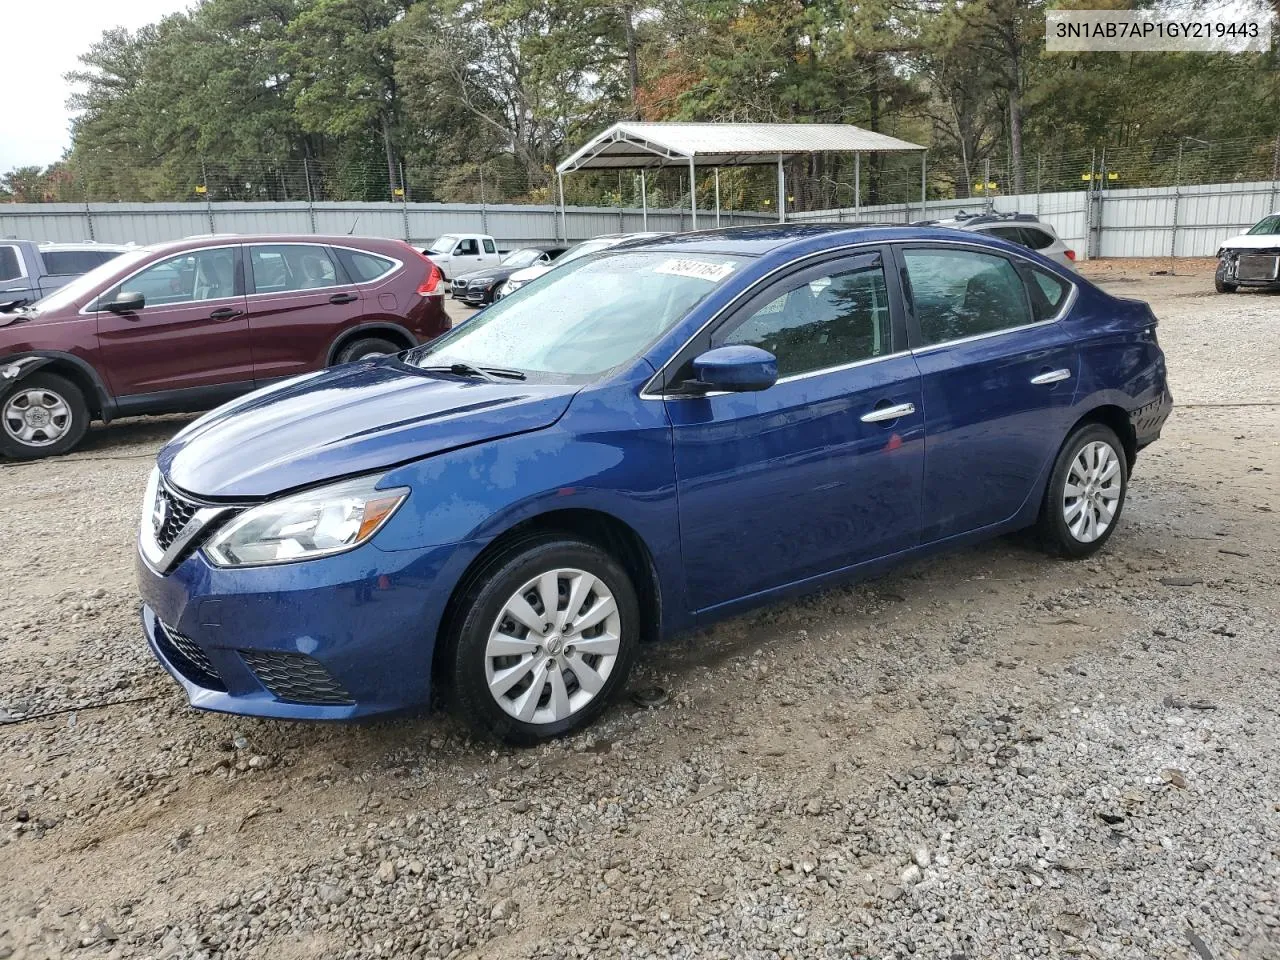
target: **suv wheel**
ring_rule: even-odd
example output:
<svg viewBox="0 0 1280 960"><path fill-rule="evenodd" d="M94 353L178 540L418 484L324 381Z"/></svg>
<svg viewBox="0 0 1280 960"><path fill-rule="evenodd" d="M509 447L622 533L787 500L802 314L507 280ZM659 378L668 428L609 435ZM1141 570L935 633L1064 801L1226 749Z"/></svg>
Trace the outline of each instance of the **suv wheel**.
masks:
<svg viewBox="0 0 1280 960"><path fill-rule="evenodd" d="M625 569L607 553L591 544L556 534L519 542L493 559L473 580L461 603L440 664L459 718L509 743L527 745L571 733L595 720L625 683L636 654L640 629L639 607L635 589Z"/></svg>
<svg viewBox="0 0 1280 960"><path fill-rule="evenodd" d="M357 339L341 349L335 359L335 364L349 363L364 359L375 357L393 355L400 352L402 348L388 340L380 338L369 337Z"/></svg>
<svg viewBox="0 0 1280 960"><path fill-rule="evenodd" d="M86 433L89 423L89 411L82 392L73 382L54 374L35 373L18 382L0 398L0 453L15 459L34 459L66 453L77 445Z"/></svg>

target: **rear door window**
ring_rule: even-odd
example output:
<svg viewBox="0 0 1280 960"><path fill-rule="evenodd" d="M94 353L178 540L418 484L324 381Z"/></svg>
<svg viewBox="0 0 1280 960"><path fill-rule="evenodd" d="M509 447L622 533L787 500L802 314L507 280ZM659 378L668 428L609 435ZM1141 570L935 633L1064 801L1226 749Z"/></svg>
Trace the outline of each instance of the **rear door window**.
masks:
<svg viewBox="0 0 1280 960"><path fill-rule="evenodd" d="M42 256L47 273L56 276L76 276L88 272L118 255L116 252L85 250L65 250L61 251L44 251Z"/></svg>
<svg viewBox="0 0 1280 960"><path fill-rule="evenodd" d="M1031 297L1032 307L1036 320L1047 320L1057 315L1066 301L1072 286L1061 278L1044 270L1026 265L1024 270L1031 275L1031 282L1028 286Z"/></svg>
<svg viewBox="0 0 1280 960"><path fill-rule="evenodd" d="M1021 242L1032 249L1041 250L1052 246L1055 241L1053 236L1043 230L1033 227L1025 226L1018 228L1022 238Z"/></svg>
<svg viewBox="0 0 1280 960"><path fill-rule="evenodd" d="M1030 301L1021 277L1011 262L1003 257L971 250L955 249L907 248L902 251L910 290L910 298L919 327L923 345L932 345L1023 326L1033 322Z"/></svg>
<svg viewBox="0 0 1280 960"><path fill-rule="evenodd" d="M248 249L255 293L280 293L325 288L340 285L337 269L325 247L315 245L282 244L254 246Z"/></svg>
<svg viewBox="0 0 1280 960"><path fill-rule="evenodd" d="M496 253L496 247L494 241L486 238L483 242L485 252L491 254Z"/></svg>
<svg viewBox="0 0 1280 960"><path fill-rule="evenodd" d="M1021 245L1026 245L1024 237L1020 228L1013 226L990 227L985 231L991 235L1007 241Z"/></svg>
<svg viewBox="0 0 1280 960"><path fill-rule="evenodd" d="M25 275L17 248L10 245L0 245L0 282L15 280Z"/></svg>

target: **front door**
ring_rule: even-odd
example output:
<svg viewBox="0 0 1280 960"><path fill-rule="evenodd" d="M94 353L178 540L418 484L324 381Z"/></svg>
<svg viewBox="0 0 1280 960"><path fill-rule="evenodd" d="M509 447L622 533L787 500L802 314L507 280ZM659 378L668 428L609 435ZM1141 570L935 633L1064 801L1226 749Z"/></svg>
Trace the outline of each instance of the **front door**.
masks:
<svg viewBox="0 0 1280 960"><path fill-rule="evenodd" d="M330 349L341 330L359 320L364 310L362 289L348 280L345 271L325 245L298 243L294 244L254 244L246 247L250 283L249 318L255 378L261 383L322 368L329 360Z"/></svg>
<svg viewBox="0 0 1280 960"><path fill-rule="evenodd" d="M778 360L780 381L763 392L680 396L677 371L665 401L673 427L681 540L690 602L695 610L705 610L905 549L918 543L924 448L919 374L908 351L895 281L885 273L881 252L870 252L808 268L776 283L735 312L718 329L695 342L678 361L686 370L693 354L717 345L750 344L771 352Z"/></svg>
<svg viewBox="0 0 1280 960"><path fill-rule="evenodd" d="M100 350L108 380L118 398L189 390L195 407L216 402L252 386L253 376L239 244L180 253L149 265L98 298L97 325ZM102 308L123 293L142 293L146 303L140 310L118 313Z"/></svg>
<svg viewBox="0 0 1280 960"><path fill-rule="evenodd" d="M1025 504L1063 441L1072 416L1078 361L1073 339L1055 318L1069 300L1070 283L1030 263L985 249L955 246L906 245L898 250L906 280L915 358L922 376L927 444L923 512L923 541L930 542L1011 520Z"/></svg>

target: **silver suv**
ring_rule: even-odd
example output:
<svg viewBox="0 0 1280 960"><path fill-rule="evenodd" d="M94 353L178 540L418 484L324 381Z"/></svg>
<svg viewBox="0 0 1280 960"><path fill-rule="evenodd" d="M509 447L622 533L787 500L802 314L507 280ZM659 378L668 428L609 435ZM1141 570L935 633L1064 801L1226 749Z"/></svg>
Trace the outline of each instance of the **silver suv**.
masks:
<svg viewBox="0 0 1280 960"><path fill-rule="evenodd" d="M952 228L988 234L1032 249L1044 256L1065 266L1075 269L1075 251L1069 248L1056 233L1052 226L1039 220L1035 215L1015 213L988 213L968 214L960 211L952 219L921 222L917 224Z"/></svg>

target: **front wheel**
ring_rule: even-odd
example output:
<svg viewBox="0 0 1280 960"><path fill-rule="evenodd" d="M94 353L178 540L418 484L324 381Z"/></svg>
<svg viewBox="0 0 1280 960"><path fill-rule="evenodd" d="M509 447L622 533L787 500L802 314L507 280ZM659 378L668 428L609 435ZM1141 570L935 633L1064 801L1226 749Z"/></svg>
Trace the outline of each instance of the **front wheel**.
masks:
<svg viewBox="0 0 1280 960"><path fill-rule="evenodd" d="M1230 282L1226 279L1227 275L1227 265L1224 260L1220 260L1215 272L1214 282L1216 292L1221 293L1234 293L1239 287L1235 284Z"/></svg>
<svg viewBox="0 0 1280 960"><path fill-rule="evenodd" d="M63 454L75 447L88 430L90 415L83 393L73 382L55 374L35 373L18 382L0 398L0 453L15 459L35 459Z"/></svg>
<svg viewBox="0 0 1280 960"><path fill-rule="evenodd" d="M1125 452L1114 431L1101 423L1084 424L1073 432L1060 451L1046 490L1038 526L1041 541L1050 552L1072 559L1087 557L1100 549L1113 533L1121 515L1127 493L1128 467Z"/></svg>
<svg viewBox="0 0 1280 960"><path fill-rule="evenodd" d="M398 345L385 339L373 337L359 338L343 348L338 354L335 360L335 364L348 363L366 359L397 354L402 349Z"/></svg>
<svg viewBox="0 0 1280 960"><path fill-rule="evenodd" d="M563 536L549 535L515 544L485 565L464 595L444 655L444 669L454 710L462 720L510 744L527 745L568 734L594 721L624 685L635 658L641 629L637 593L625 569L610 555L592 544Z"/></svg>

